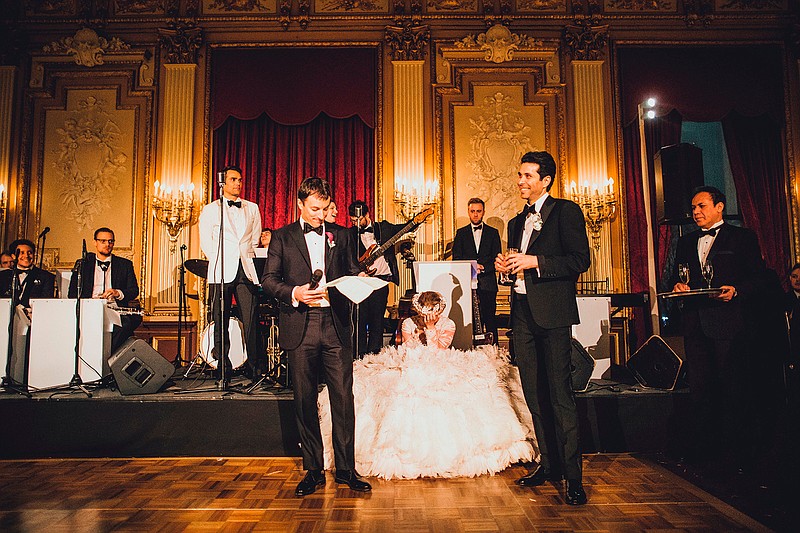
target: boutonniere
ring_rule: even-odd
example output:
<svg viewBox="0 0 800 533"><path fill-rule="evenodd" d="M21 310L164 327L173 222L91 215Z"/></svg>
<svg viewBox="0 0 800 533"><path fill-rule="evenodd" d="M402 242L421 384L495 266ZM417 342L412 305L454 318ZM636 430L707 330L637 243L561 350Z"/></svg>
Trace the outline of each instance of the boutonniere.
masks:
<svg viewBox="0 0 800 533"><path fill-rule="evenodd" d="M533 222L533 226L534 230L539 231L542 229L543 225L543 220L541 215L538 211L537 213L533 214L532 220Z"/></svg>
<svg viewBox="0 0 800 533"><path fill-rule="evenodd" d="M326 232L325 234L327 238L327 241L329 248L334 248L336 245L334 238L334 236L332 232Z"/></svg>

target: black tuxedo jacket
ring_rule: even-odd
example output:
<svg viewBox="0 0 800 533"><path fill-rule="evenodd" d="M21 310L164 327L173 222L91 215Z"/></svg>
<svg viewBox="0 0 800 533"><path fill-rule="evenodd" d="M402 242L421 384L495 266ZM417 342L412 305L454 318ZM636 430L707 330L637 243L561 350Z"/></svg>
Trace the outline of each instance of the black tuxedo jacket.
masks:
<svg viewBox="0 0 800 533"><path fill-rule="evenodd" d="M583 212L574 202L549 196L545 201L540 212L543 222L541 230L533 232L527 249L523 253L538 256L539 269L528 269L523 272L528 301L533 317L537 324L547 329L570 326L580 322L576 298L576 282L579 275L589 269L591 259ZM520 213L508 223L509 246L520 248L525 222L524 213Z"/></svg>
<svg viewBox="0 0 800 533"><path fill-rule="evenodd" d="M301 286L309 283L312 274L311 261L300 222L295 222L274 231L269 247L267 264L261 279L262 286L268 295L280 301L279 330L279 343L283 349L292 350L298 347L305 333L308 306L302 303L296 307L292 306L292 291L295 286ZM358 275L358 268L348 230L335 224L325 224L324 228L325 234L330 233L335 246L330 245L330 237L326 235L325 275L328 282L346 275ZM351 302L334 288L328 290L336 331L342 346L346 349L352 345L351 310Z"/></svg>
<svg viewBox="0 0 800 533"><path fill-rule="evenodd" d="M766 270L756 235L751 230L723 223L720 228L707 257L713 266L712 288L727 285L735 287L738 294L729 303L702 296L684 298L684 327L691 327L693 321L698 321L705 335L712 338L734 338L745 330L747 308L754 298L764 287ZM696 231L682 236L678 241L676 253L675 265L688 264L690 269L689 286L693 289L705 288L707 285L702 275L697 249L700 232ZM677 271L672 282L677 282Z"/></svg>
<svg viewBox="0 0 800 533"><path fill-rule="evenodd" d="M134 269L133 264L130 260L111 254L111 288L117 289L123 292L123 299L117 301L117 305L121 307L131 307L131 302L137 299L139 294L139 288ZM82 267L82 285L81 298L91 298L97 257L95 253L86 253L86 263ZM78 292L78 278L76 274L80 262L76 261L68 292L68 298L77 298Z"/></svg>
<svg viewBox="0 0 800 533"><path fill-rule="evenodd" d="M496 257L501 251L501 242L498 230L484 223L479 250L475 248L472 224L459 228L456 233L453 243L452 256L453 260L475 260L484 267L484 271L478 274L478 290L497 293L498 288L494 262Z"/></svg>
<svg viewBox="0 0 800 533"><path fill-rule="evenodd" d="M376 241L378 245L382 245L399 232L406 224L395 224L385 221L377 222L373 221L373 225ZM399 284L399 272L396 254L396 248L393 246L384 252L383 256L387 262L391 273L391 281L396 284ZM357 227L354 226L349 229L352 242L357 243L358 254L356 258L356 265L358 259L367 251L359 236Z"/></svg>
<svg viewBox="0 0 800 533"><path fill-rule="evenodd" d="M17 294L17 302L26 307L30 307L30 298L54 298L55 276L51 273L33 265L29 271L24 286L21 287L21 291ZM0 271L0 289L4 298L10 298L12 289L11 284L13 279L14 269Z"/></svg>

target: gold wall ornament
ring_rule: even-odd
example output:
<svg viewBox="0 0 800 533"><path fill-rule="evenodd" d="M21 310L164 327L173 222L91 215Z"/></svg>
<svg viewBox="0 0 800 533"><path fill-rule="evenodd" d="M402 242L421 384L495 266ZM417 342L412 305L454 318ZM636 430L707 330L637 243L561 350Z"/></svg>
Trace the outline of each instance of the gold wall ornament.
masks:
<svg viewBox="0 0 800 533"><path fill-rule="evenodd" d="M599 20L593 17L579 19L576 24L565 26L564 37L566 47L571 55L573 60L599 60L604 56L609 36L609 29L608 25L599 24Z"/></svg>
<svg viewBox="0 0 800 533"><path fill-rule="evenodd" d="M387 26L385 29L385 41L390 45L392 52L392 59L396 61L419 60L424 60L430 35L430 28L426 25L418 25L414 22L410 20L405 20L398 26Z"/></svg>
<svg viewBox="0 0 800 533"><path fill-rule="evenodd" d="M168 8L174 9L175 0L115 0L115 14L165 14Z"/></svg>
<svg viewBox="0 0 800 533"><path fill-rule="evenodd" d="M710 26L714 19L714 6L712 0L684 0L683 4L685 15L684 20L688 28L698 25L706 27ZM719 7L723 10L726 6L724 5Z"/></svg>
<svg viewBox="0 0 800 533"><path fill-rule="evenodd" d="M91 28L83 27L77 31L73 37L66 37L44 46L41 51L50 54L62 54L71 55L76 65L91 67L104 64L104 55L108 52L130 51L130 46L118 38L106 39L100 36Z"/></svg>
<svg viewBox="0 0 800 533"><path fill-rule="evenodd" d="M507 27L500 24L494 24L486 33L482 33L477 36L470 35L455 43L455 47L466 49L478 49L484 53L484 60L495 63L502 63L513 59L514 52L522 47L532 48L541 43L527 36L518 34L513 34Z"/></svg>
<svg viewBox="0 0 800 533"><path fill-rule="evenodd" d="M96 225L95 216L111 208L111 202L120 187L120 175L128 171L130 156L122 147L122 131L107 108L107 103L104 99L93 96L78 101L78 108L69 112L60 126L56 128L57 138L55 168L59 178L60 188L58 196L63 208L63 216L69 221L75 223L79 230L88 230Z"/></svg>
<svg viewBox="0 0 800 533"><path fill-rule="evenodd" d="M161 48L162 60L165 63L178 64L194 64L197 60L197 52L203 43L203 34L202 30L195 22L174 21L169 23L166 28L158 28L159 44Z"/></svg>
<svg viewBox="0 0 800 533"><path fill-rule="evenodd" d="M268 11L265 0L206 0L206 6L209 11L224 12L237 12L260 11Z"/></svg>
<svg viewBox="0 0 800 533"><path fill-rule="evenodd" d="M674 11L675 7L675 0L606 0L605 6L606 10L615 12L630 11Z"/></svg>

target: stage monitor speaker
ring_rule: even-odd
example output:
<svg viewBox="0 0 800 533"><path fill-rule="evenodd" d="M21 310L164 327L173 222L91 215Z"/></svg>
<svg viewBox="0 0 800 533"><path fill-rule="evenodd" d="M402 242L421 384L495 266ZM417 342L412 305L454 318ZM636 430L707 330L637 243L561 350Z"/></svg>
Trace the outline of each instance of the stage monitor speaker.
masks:
<svg viewBox="0 0 800 533"><path fill-rule="evenodd" d="M174 366L144 340L132 337L122 344L109 360L109 364L121 395L156 394L166 382L174 373Z"/></svg>
<svg viewBox="0 0 800 533"><path fill-rule="evenodd" d="M691 200L694 189L704 184L704 176L702 156L702 149L692 144L686 143L681 143L663 147L654 155L654 165L656 196L656 212L658 224L676 224L687 223L691 221Z"/></svg>
<svg viewBox="0 0 800 533"><path fill-rule="evenodd" d="M627 363L627 367L633 374L636 380L644 387L668 390L673 390L677 384L683 362L667 343L659 335L653 335L631 356Z"/></svg>
<svg viewBox="0 0 800 533"><path fill-rule="evenodd" d="M585 392L588 388L591 377L596 363L594 359L581 344L577 339L571 338L571 376L572 390L575 392Z"/></svg>

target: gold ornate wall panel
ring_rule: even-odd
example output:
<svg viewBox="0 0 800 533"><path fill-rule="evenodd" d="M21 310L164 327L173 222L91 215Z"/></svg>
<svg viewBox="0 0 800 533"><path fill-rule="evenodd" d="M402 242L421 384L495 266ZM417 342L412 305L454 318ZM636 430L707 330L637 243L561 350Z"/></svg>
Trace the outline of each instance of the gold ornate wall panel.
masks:
<svg viewBox="0 0 800 533"><path fill-rule="evenodd" d="M24 164L31 172L21 203L30 207L20 219L20 235L35 236L44 226L51 226L46 248L46 267L69 268L80 254L84 238L91 252L93 231L100 226L112 227L116 235L115 253L132 259L139 269L144 264L149 218L145 200L151 153L152 91L134 89L134 72L107 72L94 72L90 78L78 72L54 72L48 76L48 91L28 91L29 109L26 136L32 143Z"/></svg>
<svg viewBox="0 0 800 533"><path fill-rule="evenodd" d="M500 229L502 241L506 239L506 222L518 212L522 203L515 183L520 157L529 150L548 150L558 161L560 175L552 191L558 196L567 161L564 86L559 82L560 76L553 68L552 60L557 56L557 45L546 46L540 42L541 48L528 48L511 60L498 63L488 60L480 50L469 51L443 43L438 44L439 62L449 65L449 76L443 74L440 63L436 78L445 82L435 84L435 155L441 179L443 204L442 234L446 244L451 241L457 228L467 223L467 200L477 195L486 201L487 223Z"/></svg>

